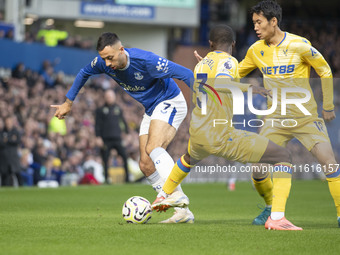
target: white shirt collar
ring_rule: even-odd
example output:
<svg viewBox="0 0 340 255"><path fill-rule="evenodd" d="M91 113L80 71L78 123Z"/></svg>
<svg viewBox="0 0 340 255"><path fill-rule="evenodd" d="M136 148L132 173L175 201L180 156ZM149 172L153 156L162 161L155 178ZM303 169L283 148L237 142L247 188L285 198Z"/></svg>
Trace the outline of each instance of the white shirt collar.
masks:
<svg viewBox="0 0 340 255"><path fill-rule="evenodd" d="M117 69L120 71L124 71L129 67L130 63L130 57L128 52L124 49L124 51L127 57L127 62L126 66L122 69Z"/></svg>

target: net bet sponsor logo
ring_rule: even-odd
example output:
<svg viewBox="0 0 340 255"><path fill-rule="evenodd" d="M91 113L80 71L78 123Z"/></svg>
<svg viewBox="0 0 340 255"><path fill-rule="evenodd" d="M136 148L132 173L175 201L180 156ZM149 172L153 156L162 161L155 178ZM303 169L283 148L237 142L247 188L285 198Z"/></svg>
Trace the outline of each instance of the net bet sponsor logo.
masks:
<svg viewBox="0 0 340 255"><path fill-rule="evenodd" d="M293 73L295 68L295 65L283 65L281 66L276 66L262 67L261 69L262 73L266 75L281 74L286 74Z"/></svg>

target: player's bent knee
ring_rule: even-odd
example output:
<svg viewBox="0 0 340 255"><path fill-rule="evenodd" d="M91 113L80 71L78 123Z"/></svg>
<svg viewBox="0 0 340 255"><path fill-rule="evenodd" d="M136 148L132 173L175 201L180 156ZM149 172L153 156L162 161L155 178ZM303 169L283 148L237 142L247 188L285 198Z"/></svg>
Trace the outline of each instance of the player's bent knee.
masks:
<svg viewBox="0 0 340 255"><path fill-rule="evenodd" d="M146 146L146 152L149 156L153 150L158 147L161 147L161 145L148 143Z"/></svg>

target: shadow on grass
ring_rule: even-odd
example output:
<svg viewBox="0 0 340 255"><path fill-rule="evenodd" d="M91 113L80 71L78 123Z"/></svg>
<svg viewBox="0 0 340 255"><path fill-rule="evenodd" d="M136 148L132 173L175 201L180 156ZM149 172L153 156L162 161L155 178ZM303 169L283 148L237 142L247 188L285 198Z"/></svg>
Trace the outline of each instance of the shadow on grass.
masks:
<svg viewBox="0 0 340 255"><path fill-rule="evenodd" d="M181 223L178 225L212 225L216 224L221 225L236 225L234 226L240 225L244 226L245 225L251 225L251 221L247 219L242 220L238 219L237 220L233 219L216 219L212 220L204 219L196 219L194 224L185 224ZM146 224L149 225L177 225L175 224L164 224L156 222L150 222Z"/></svg>
<svg viewBox="0 0 340 255"><path fill-rule="evenodd" d="M195 221L195 224L211 224L228 225L251 225L251 220L245 219L216 219L212 220L204 219L200 219Z"/></svg>

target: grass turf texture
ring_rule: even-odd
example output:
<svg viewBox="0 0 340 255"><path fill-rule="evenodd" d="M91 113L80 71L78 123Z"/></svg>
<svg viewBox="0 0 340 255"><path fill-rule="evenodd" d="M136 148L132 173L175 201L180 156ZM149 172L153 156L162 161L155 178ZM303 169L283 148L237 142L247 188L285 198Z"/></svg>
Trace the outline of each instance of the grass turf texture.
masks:
<svg viewBox="0 0 340 255"><path fill-rule="evenodd" d="M184 188L191 201L190 209L194 212L196 219L195 224L156 224L161 220L171 216L172 212L159 214L154 212L149 224L126 224L122 218L121 211L123 203L131 196L139 195L153 201L155 194L150 186L138 184L132 185L67 187L54 189L22 188L18 189L4 188L0 189L0 254L8 255L13 254L82 254L179 254L335 254L339 254L340 230L337 226L334 204L328 190L327 183L319 181L293 181L291 195L287 205L287 218L305 230L301 232L277 231L266 231L263 226L251 226L252 219L261 212L256 206L263 201L252 188L251 183L237 183L236 191L228 192L225 184L185 184Z"/></svg>

